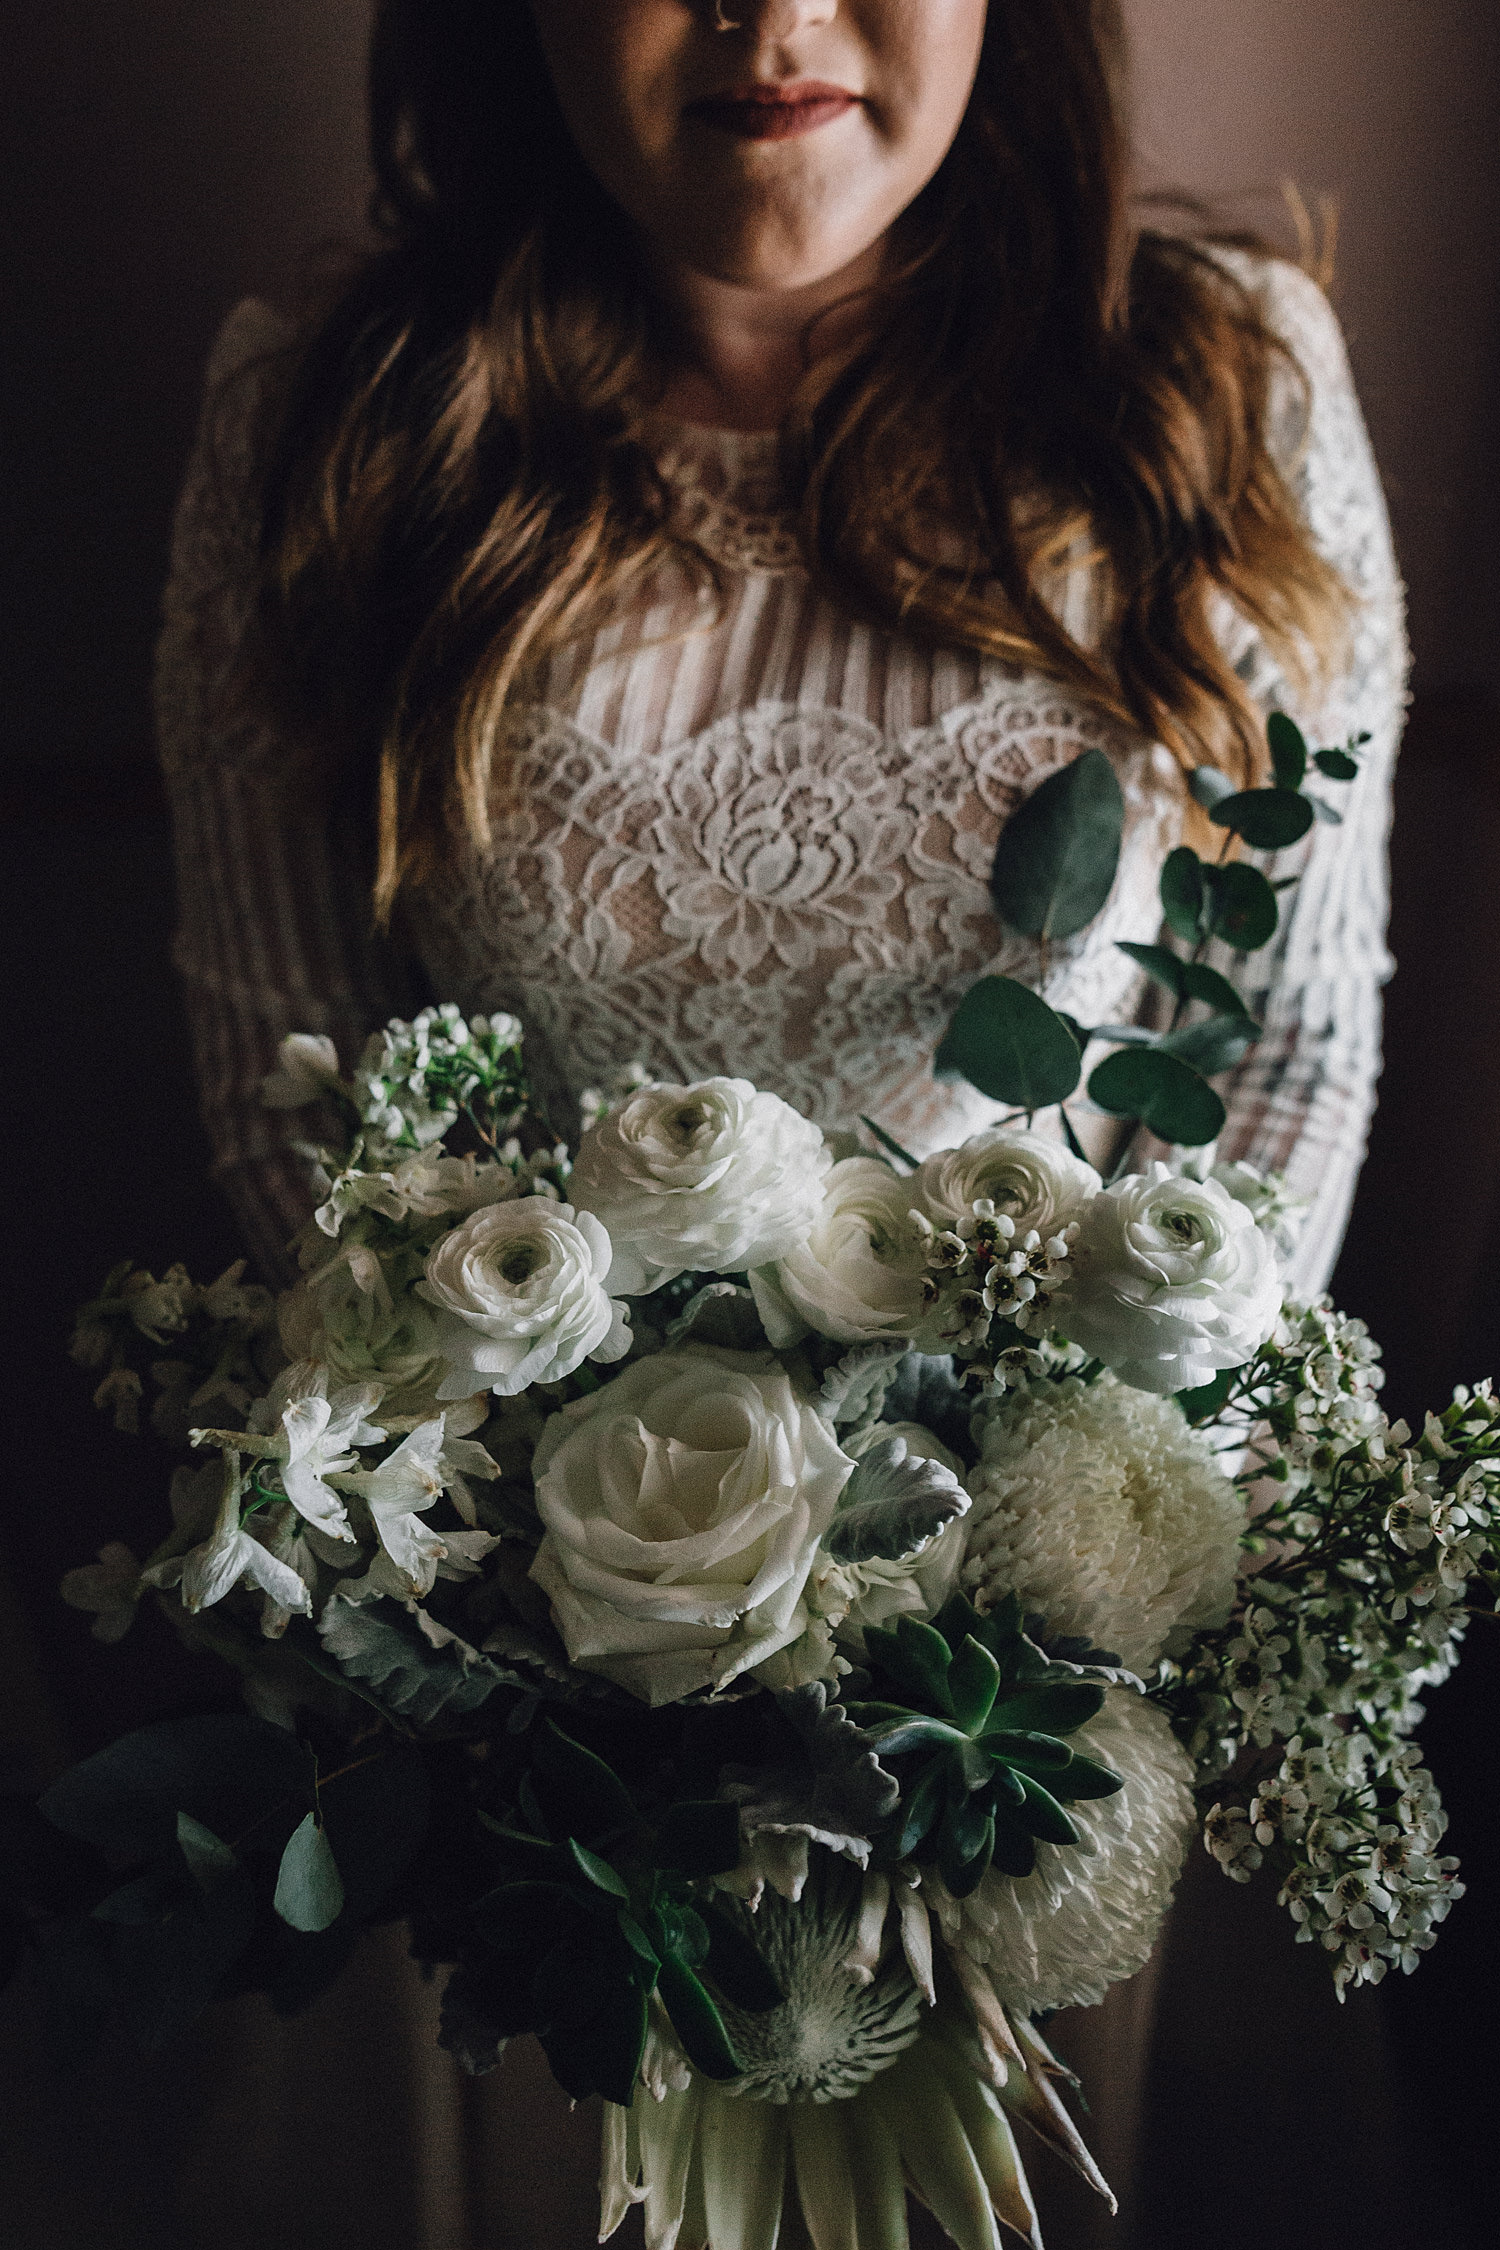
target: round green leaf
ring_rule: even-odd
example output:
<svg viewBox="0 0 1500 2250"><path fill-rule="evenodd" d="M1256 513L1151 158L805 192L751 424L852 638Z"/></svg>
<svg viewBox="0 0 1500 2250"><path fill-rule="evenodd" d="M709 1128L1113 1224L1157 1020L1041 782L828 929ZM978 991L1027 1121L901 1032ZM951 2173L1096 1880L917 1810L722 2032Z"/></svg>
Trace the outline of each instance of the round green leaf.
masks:
<svg viewBox="0 0 1500 2250"><path fill-rule="evenodd" d="M1260 1026L1241 1011L1231 1015L1221 1015L1184 1027L1163 1037L1159 1044L1159 1052L1178 1057L1207 1078L1233 1067L1260 1035Z"/></svg>
<svg viewBox="0 0 1500 2250"><path fill-rule="evenodd" d="M1066 1023L1038 995L1012 979L989 976L978 981L963 998L938 1049L933 1066L938 1077L964 1077L989 1098L1029 1111L1047 1108L1065 1099L1077 1086L1082 1068L1079 1048Z"/></svg>
<svg viewBox="0 0 1500 2250"><path fill-rule="evenodd" d="M1343 750L1327 749L1314 752L1314 762L1322 773L1330 779L1342 782L1351 782L1357 778L1359 770L1356 760Z"/></svg>
<svg viewBox="0 0 1500 2250"><path fill-rule="evenodd" d="M273 1902L277 1914L294 1929L316 1933L330 1927L344 1907L344 1886L325 1830L310 1811L290 1837L281 1859Z"/></svg>
<svg viewBox="0 0 1500 2250"><path fill-rule="evenodd" d="M1203 871L1208 897L1208 922L1211 933L1240 951L1255 951L1269 942L1277 930L1279 914L1275 889L1261 872L1240 861Z"/></svg>
<svg viewBox="0 0 1500 2250"><path fill-rule="evenodd" d="M1273 712L1268 720L1267 735L1275 780L1280 789L1293 792L1300 788L1305 775L1308 761L1308 747L1302 732L1291 718L1280 712Z"/></svg>
<svg viewBox="0 0 1500 2250"><path fill-rule="evenodd" d="M1006 823L997 845L990 886L997 911L1007 926L1023 935L1060 939L1076 934L1102 910L1112 886L1118 862L1124 819L1123 797L1111 763L1102 750L1088 749L1032 792Z"/></svg>
<svg viewBox="0 0 1500 2250"><path fill-rule="evenodd" d="M1175 1056L1156 1049L1125 1048L1108 1057L1090 1076L1088 1092L1098 1106L1113 1115L1137 1119L1160 1139L1178 1146L1200 1146L1218 1137L1226 1120L1224 1105L1198 1072Z"/></svg>
<svg viewBox="0 0 1500 2250"><path fill-rule="evenodd" d="M1117 941L1117 949L1124 952L1158 982L1179 998L1186 995L1185 972L1190 966L1168 947L1129 941Z"/></svg>
<svg viewBox="0 0 1500 2250"><path fill-rule="evenodd" d="M1310 830L1315 816L1313 807L1303 795L1280 787L1241 792L1227 797L1212 809L1213 821L1239 835L1252 849L1274 851L1296 843Z"/></svg>
<svg viewBox="0 0 1500 2250"><path fill-rule="evenodd" d="M1182 987L1185 997L1205 1003L1220 1013L1248 1016L1250 1012L1243 998L1226 978L1203 964L1185 962L1182 966Z"/></svg>
<svg viewBox="0 0 1500 2250"><path fill-rule="evenodd" d="M1160 896L1164 917L1173 933L1189 944L1196 944L1202 934L1202 917L1205 900L1203 863L1190 847L1182 846L1173 850L1165 859L1160 880Z"/></svg>

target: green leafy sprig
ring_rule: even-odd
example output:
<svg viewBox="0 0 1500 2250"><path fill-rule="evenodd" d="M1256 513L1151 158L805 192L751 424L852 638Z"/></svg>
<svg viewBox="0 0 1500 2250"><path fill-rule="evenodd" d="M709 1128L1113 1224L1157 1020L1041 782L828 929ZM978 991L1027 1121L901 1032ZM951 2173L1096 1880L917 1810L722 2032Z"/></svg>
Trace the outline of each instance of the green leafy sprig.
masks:
<svg viewBox="0 0 1500 2250"><path fill-rule="evenodd" d="M732 2080L742 2068L720 2014L719 1999L751 2013L768 2011L784 1997L753 1943L713 1903L706 1883L737 1866L742 1852L737 1808L718 1800L676 1802L649 1822L609 1763L546 1719L536 1728L532 1760L507 1820L480 1815L511 1869L507 1879L474 1906L464 1964L470 2010L478 2006L500 2039L531 2031L539 2037L558 2082L577 2100L596 2092L625 2107L632 2102L648 2032L650 1999L657 1996L693 2066L709 2079Z"/></svg>
<svg viewBox="0 0 1500 2250"><path fill-rule="evenodd" d="M1145 1127L1165 1142L1191 1148L1214 1141L1225 1123L1225 1106L1209 1080L1238 1064L1262 1030L1231 983L1202 959L1211 942L1248 954L1270 943L1280 923L1278 892L1288 886L1233 853L1235 846L1271 855L1300 841L1319 820L1338 823L1338 811L1304 787L1311 772L1338 783L1355 779L1363 734L1341 749L1311 750L1293 720L1276 712L1266 728L1273 780L1264 787L1238 791L1216 768L1198 768L1190 782L1193 797L1224 832L1223 848L1212 862L1184 844L1167 856L1159 882L1165 929L1189 949L1186 958L1167 944L1123 942L1120 948L1171 994L1175 1008L1165 1031L1122 1025L1082 1027L1017 978L982 978L961 1001L937 1050L937 1075L965 1078L986 1095L1025 1115L1066 1103L1082 1083L1087 1050L1096 1040L1114 1048L1087 1076L1087 1094L1098 1110ZM1124 801L1107 755L1091 748L1036 789L1011 818L998 841L990 888L997 912L1009 931L1036 941L1043 982L1053 944L1078 934L1102 909L1113 886L1123 837ZM1064 1132L1076 1149L1076 1137L1064 1107ZM1208 1012L1188 1020L1195 1005Z"/></svg>

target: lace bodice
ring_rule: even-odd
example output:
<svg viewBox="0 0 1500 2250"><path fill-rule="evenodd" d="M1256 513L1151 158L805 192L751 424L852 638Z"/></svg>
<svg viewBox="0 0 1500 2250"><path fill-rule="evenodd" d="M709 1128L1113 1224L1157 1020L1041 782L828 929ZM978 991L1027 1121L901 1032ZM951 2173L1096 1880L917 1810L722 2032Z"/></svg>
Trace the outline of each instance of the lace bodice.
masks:
<svg viewBox="0 0 1500 2250"><path fill-rule="evenodd" d="M1108 751L1126 793L1127 823L1119 876L1103 915L1051 960L1047 997L1088 1024L1128 1020L1142 1002L1138 973L1115 941L1154 933L1156 876L1180 828L1180 789L1170 757L1046 679L973 656L929 650L851 619L809 585L778 485L775 438L662 426L657 455L686 525L722 566L723 597L703 596L675 563L553 660L508 720L491 848L457 848L442 880L413 902L406 958L378 955L367 941L352 857L310 829L286 780L293 758L234 685L248 574L248 384L244 409L217 411L184 494L160 665L163 754L177 818L184 903L179 955L194 1006L208 1115L222 1166L264 1238L286 1237L303 1193L253 1092L287 1028L329 1029L347 1047L422 980L435 994L524 1017L540 1086L559 1107L630 1059L665 1077L746 1075L829 1126L869 1115L918 1152L963 1137L995 1112L974 1090L933 1080L931 1054L962 991L987 970L1034 972L1032 949L1007 940L990 910L985 884L1000 827L1030 788L1089 744ZM1267 1012L1267 1034L1235 1080L1226 1149L1288 1168L1313 1204L1303 1278L1321 1281L1341 1233L1369 1110L1377 1058L1389 766L1399 725L1403 655L1399 595L1380 496L1335 322L1318 290L1289 267L1264 263L1252 275L1311 381L1310 424L1289 384L1277 404L1276 444L1322 542L1365 596L1351 663L1323 712L1301 714L1328 740L1367 727L1374 738L1343 827L1316 830L1285 932L1266 954L1222 964ZM272 314L247 305L225 329L212 373L216 383L280 338ZM1261 699L1297 708L1252 633L1226 614L1232 652ZM1087 629L1087 583L1057 592L1073 630Z"/></svg>

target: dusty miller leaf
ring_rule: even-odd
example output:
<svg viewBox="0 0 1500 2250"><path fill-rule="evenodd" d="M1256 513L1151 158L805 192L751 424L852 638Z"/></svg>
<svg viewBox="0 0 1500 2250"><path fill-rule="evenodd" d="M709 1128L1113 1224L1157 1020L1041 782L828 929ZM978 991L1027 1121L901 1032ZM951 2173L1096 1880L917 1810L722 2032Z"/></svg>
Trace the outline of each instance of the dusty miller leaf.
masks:
<svg viewBox="0 0 1500 2250"><path fill-rule="evenodd" d="M726 1766L719 1782L722 1796L737 1807L746 1838L762 1833L804 1837L863 1865L868 1858L871 1836L896 1808L900 1784L880 1764L872 1742L840 1705L828 1703L826 1683L814 1682L777 1697L778 1706L798 1738L799 1755L779 1765L760 1768Z"/></svg>
<svg viewBox="0 0 1500 2250"><path fill-rule="evenodd" d="M910 1456L905 1438L898 1436L874 1442L858 1461L822 1544L835 1561L848 1564L880 1559L899 1560L916 1555L945 1525L968 1511L969 1497L952 1471L939 1461Z"/></svg>

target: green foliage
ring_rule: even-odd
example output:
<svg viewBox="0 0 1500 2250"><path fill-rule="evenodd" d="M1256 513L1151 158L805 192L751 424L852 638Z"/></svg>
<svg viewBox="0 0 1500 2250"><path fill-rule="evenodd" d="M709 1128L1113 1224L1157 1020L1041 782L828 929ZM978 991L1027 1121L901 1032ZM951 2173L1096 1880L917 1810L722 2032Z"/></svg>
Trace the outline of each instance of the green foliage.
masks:
<svg viewBox="0 0 1500 2250"><path fill-rule="evenodd" d="M291 1927L302 1932L320 1932L328 1928L343 1910L345 1896L342 1878L325 1828L320 1824L315 1813L309 1811L288 1840L280 1862L273 1901L275 1911Z"/></svg>
<svg viewBox="0 0 1500 2250"><path fill-rule="evenodd" d="M1315 818L1310 800L1296 791L1280 788L1265 788L1230 794L1211 809L1212 821L1238 835L1253 849L1271 851L1289 847L1306 835Z"/></svg>
<svg viewBox="0 0 1500 2250"><path fill-rule="evenodd" d="M286 2011L306 2003L340 1968L361 1925L382 1909L422 1845L429 1819L429 1776L421 1753L409 1742L383 1734L322 1776L310 1748L289 1730L241 1713L196 1715L137 1730L61 1776L40 1799L35 1818L12 1827L0 1844L0 1888L29 1912L69 1915L36 1950L64 2048L77 2058L113 2014L150 2050L178 2035L223 1991L258 1986ZM62 1834L82 1852L49 1871L45 1838Z"/></svg>
<svg viewBox="0 0 1500 2250"><path fill-rule="evenodd" d="M1241 861L1202 868L1205 933L1218 938L1238 951L1249 952L1261 949L1274 937L1280 920L1275 888L1259 870Z"/></svg>
<svg viewBox="0 0 1500 2250"><path fill-rule="evenodd" d="M952 1471L937 1461L908 1455L903 1439L878 1440L862 1455L841 1496L839 1505L822 1545L837 1563L855 1563L878 1559L899 1560L918 1552L944 1525L965 1512L968 1498Z"/></svg>
<svg viewBox="0 0 1500 2250"><path fill-rule="evenodd" d="M1280 712L1273 712L1268 719L1267 737L1277 789L1295 792L1301 788L1306 772L1308 760L1308 746L1300 729L1290 717Z"/></svg>
<svg viewBox="0 0 1500 2250"><path fill-rule="evenodd" d="M435 1648L416 1629L371 1606L335 1599L326 1604L318 1629L325 1649L351 1681L366 1683L377 1692L381 1708L424 1725L442 1716L466 1715L485 1703L498 1687L525 1685L520 1676L478 1652L453 1646Z"/></svg>
<svg viewBox="0 0 1500 2250"><path fill-rule="evenodd" d="M1261 1026L1242 1011L1227 1015L1218 1015L1164 1034L1158 1044L1158 1052L1181 1060L1205 1077L1210 1077L1235 1066L1260 1036Z"/></svg>
<svg viewBox="0 0 1500 2250"><path fill-rule="evenodd" d="M1062 940L1082 930L1103 908L1115 879L1123 832L1124 800L1110 760L1100 749L1089 749L1040 785L1011 816L999 838L991 878L991 892L1001 919L1018 934L1048 940Z"/></svg>
<svg viewBox="0 0 1500 2250"><path fill-rule="evenodd" d="M1077 1086L1081 1068L1080 1048L1066 1022L1029 988L1010 978L992 976L981 979L969 990L954 1015L938 1049L933 1068L940 1078L962 1076L990 1098L1030 1112L1065 1100Z"/></svg>
<svg viewBox="0 0 1500 2250"><path fill-rule="evenodd" d="M1204 914L1206 901L1203 863L1190 847L1180 846L1166 856L1159 883L1159 892L1164 918L1172 932L1188 944L1197 945L1205 934Z"/></svg>
<svg viewBox="0 0 1500 2250"><path fill-rule="evenodd" d="M1317 751L1314 755L1314 762L1322 773L1330 779L1342 782L1350 782L1357 778L1359 769L1356 759L1344 750L1327 749Z"/></svg>
<svg viewBox="0 0 1500 2250"><path fill-rule="evenodd" d="M903 1615L893 1629L871 1628L865 1634L875 1697L851 1705L851 1713L901 1779L902 1796L896 1824L876 1850L887 1863L907 1858L938 1867L950 1891L960 1898L974 1891L991 1865L1017 1878L1033 1871L1037 1840L1069 1847L1081 1839L1066 1804L1116 1793L1124 1783L1110 1768L1072 1749L1065 1739L1099 1712L1105 1687L1051 1661L1026 1633L1022 1606L1013 1595L984 1617L956 1593L930 1625Z"/></svg>
<svg viewBox="0 0 1500 2250"><path fill-rule="evenodd" d="M1163 1141L1185 1147L1200 1146L1217 1138L1227 1117L1222 1101L1193 1066L1161 1047L1130 1046L1119 1049L1096 1068L1089 1078L1089 1096L1109 1114L1138 1120Z"/></svg>
<svg viewBox="0 0 1500 2250"><path fill-rule="evenodd" d="M1166 947L1121 941L1117 946L1182 1001L1199 1000L1221 1013L1249 1016L1244 1000L1229 981L1217 972L1200 963L1183 959Z"/></svg>
<svg viewBox="0 0 1500 2250"><path fill-rule="evenodd" d="M508 1877L476 1906L465 1962L466 2007L476 2008L497 2038L535 2032L561 2085L577 2100L594 2093L627 2107L632 2101L646 2036L648 2000L657 1994L693 2066L711 2079L733 2079L741 2070L718 2001L754 2012L778 2006L783 1996L751 1941L722 1915L701 1885L739 1864L740 1818L734 1805L716 1800L679 1800L648 1821L606 1760L547 1720L533 1729L531 1764L520 1782L511 1819L485 1823L508 1866Z"/></svg>

